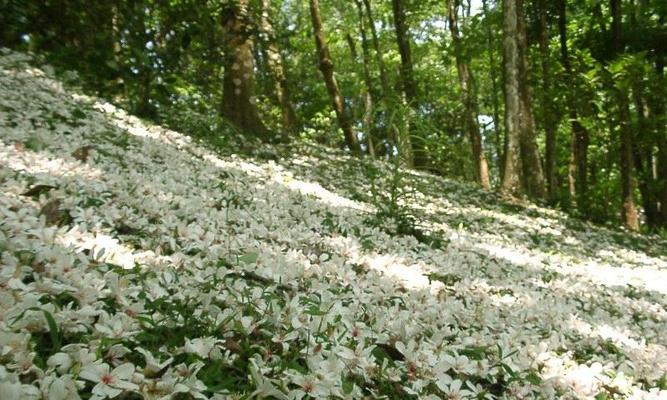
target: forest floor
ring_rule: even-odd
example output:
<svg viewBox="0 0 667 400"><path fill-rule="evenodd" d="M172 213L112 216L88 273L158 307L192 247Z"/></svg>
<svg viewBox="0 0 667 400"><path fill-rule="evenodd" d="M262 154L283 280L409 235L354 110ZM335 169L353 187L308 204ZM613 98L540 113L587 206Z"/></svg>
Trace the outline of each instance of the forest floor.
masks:
<svg viewBox="0 0 667 400"><path fill-rule="evenodd" d="M312 146L264 147L253 156L224 155L181 134L142 121L104 101L68 91L48 72L31 66L29 56L0 52L0 399L159 398L381 398L400 399L667 398L667 243L662 239L602 228L535 205L508 203L475 187Z"/></svg>

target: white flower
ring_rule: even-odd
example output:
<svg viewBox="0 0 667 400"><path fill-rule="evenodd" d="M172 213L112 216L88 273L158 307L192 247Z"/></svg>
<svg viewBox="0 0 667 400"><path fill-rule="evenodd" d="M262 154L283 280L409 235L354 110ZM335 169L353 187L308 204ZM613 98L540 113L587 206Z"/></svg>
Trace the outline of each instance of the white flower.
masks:
<svg viewBox="0 0 667 400"><path fill-rule="evenodd" d="M445 399L450 400L459 400L463 399L468 398L474 394L466 389L461 389L463 382L457 379L455 380L447 379L443 377L436 382L437 387L446 395Z"/></svg>
<svg viewBox="0 0 667 400"><path fill-rule="evenodd" d="M59 377L53 375L49 375L44 378L40 384L40 388L43 398L47 400L76 400L80 399L76 383L71 376L67 375Z"/></svg>
<svg viewBox="0 0 667 400"><path fill-rule="evenodd" d="M134 373L135 368L133 364L127 363L121 365L111 370L109 364L97 362L84 367L79 376L84 379L97 383L91 392L103 398L113 398L125 391L137 391L140 387L130 381Z"/></svg>

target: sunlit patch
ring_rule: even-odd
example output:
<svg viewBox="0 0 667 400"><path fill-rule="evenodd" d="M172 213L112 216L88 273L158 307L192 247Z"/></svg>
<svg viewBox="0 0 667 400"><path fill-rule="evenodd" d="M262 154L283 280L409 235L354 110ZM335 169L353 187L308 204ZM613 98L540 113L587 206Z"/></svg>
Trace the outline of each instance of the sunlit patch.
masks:
<svg viewBox="0 0 667 400"><path fill-rule="evenodd" d="M0 143L0 161L12 170L24 172L32 175L41 174L47 174L56 177L67 176L93 180L99 178L103 172L98 169L74 160L70 160L60 157L55 157L47 153L30 151L17 152L13 147Z"/></svg>
<svg viewBox="0 0 667 400"><path fill-rule="evenodd" d="M311 182L305 182L283 174L277 174L272 178L275 182L280 183L293 190L295 190L304 195L309 195L313 196L329 205L339 207L344 207L357 210L368 211L369 207L363 204L338 195L322 187L320 184Z"/></svg>

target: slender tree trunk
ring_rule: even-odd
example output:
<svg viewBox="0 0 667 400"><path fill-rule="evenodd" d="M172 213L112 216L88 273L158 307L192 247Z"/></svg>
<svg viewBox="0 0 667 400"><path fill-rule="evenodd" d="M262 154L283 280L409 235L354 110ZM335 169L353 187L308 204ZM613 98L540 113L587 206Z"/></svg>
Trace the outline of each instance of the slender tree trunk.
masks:
<svg viewBox="0 0 667 400"><path fill-rule="evenodd" d="M647 225L652 228L656 228L660 225L658 213L658 202L656 190L658 184L653 177L654 166L651 141L649 137L651 129L648 122L651 117L648 113L648 109L642 95L642 91L640 85L635 85L632 90L635 109L637 113L637 135L633 151L634 166L637 173L638 187L641 193L642 203Z"/></svg>
<svg viewBox="0 0 667 400"><path fill-rule="evenodd" d="M502 173L503 167L502 157L503 151L501 132L498 96L498 87L497 66L494 55L495 42L490 23L486 23L486 27L487 41L489 49L489 64L492 89L492 103L493 113L494 139L497 161L497 167L500 175ZM489 16L487 5L487 0L482 0L483 12L486 20Z"/></svg>
<svg viewBox="0 0 667 400"><path fill-rule="evenodd" d="M501 192L512 195L517 195L523 192L522 182L521 147L521 126L520 115L521 111L520 100L520 60L518 36L517 0L503 0L503 44L505 87L505 130L506 140L504 160L504 168L501 186Z"/></svg>
<svg viewBox="0 0 667 400"><path fill-rule="evenodd" d="M663 126L657 126L656 136L658 137L658 141L657 145L658 149L656 160L656 178L658 183L656 188L659 205L659 214L662 227L667 228L667 129ZM655 117L664 121L666 120L664 99L659 96L653 96L652 100ZM659 83L658 87L663 87L666 83L664 77L664 66L665 62L664 57L660 55L656 60L655 67ZM664 16L661 18L664 20Z"/></svg>
<svg viewBox="0 0 667 400"><path fill-rule="evenodd" d="M417 114L419 111L417 101L417 86L414 77L414 72L407 21L403 1L401 0L392 0L392 9L397 42L401 59L401 68L400 73L406 102ZM424 146L423 139L417 136L413 123L408 127L410 147L411 145L413 166L418 169L427 167L427 155Z"/></svg>
<svg viewBox="0 0 667 400"><path fill-rule="evenodd" d="M465 108L465 127L471 144L473 159L475 165L474 169L476 181L481 184L483 188L490 189L490 183L488 166L482 145L482 138L479 130L476 99L473 87L474 78L467 61L464 57L463 52L460 34L458 29L457 16L457 6L454 0L447 0L449 19L449 26L452 37L459 79L463 96L463 100Z"/></svg>
<svg viewBox="0 0 667 400"><path fill-rule="evenodd" d="M283 65L283 60L276 41L273 25L270 18L271 8L269 0L261 0L261 17L260 24L268 68L273 78L276 97L281 108L282 120L283 128L289 133L293 133L297 131L297 119L294 107L291 101L287 80Z"/></svg>
<svg viewBox="0 0 667 400"><path fill-rule="evenodd" d="M113 61L115 65L115 81L116 89L120 92L124 92L124 83L122 73L122 53L121 42L120 15L118 0L114 0L111 4L111 36L113 56Z"/></svg>
<svg viewBox="0 0 667 400"><path fill-rule="evenodd" d="M588 155L589 135L587 130L580 124L577 109L577 103L576 94L571 90L567 92L568 104L568 112L571 125L571 134L570 157L568 169L568 185L570 196L576 203L580 211L585 213L588 207L587 203L588 193ZM566 4L566 0L559 0L558 4L559 16L559 35L561 56L561 60L565 73L565 80L572 81L575 79L570 62L567 40L567 27Z"/></svg>
<svg viewBox="0 0 667 400"><path fill-rule="evenodd" d="M226 4L222 11L222 22L224 34L224 48L225 52L224 61L223 98L221 109L222 116L238 128L246 133L262 135L268 135L268 131L260 119L256 105L254 73L254 64L252 34L252 28L248 11L248 0L238 0Z"/></svg>
<svg viewBox="0 0 667 400"><path fill-rule="evenodd" d="M319 0L309 0L310 10L319 62L319 68L322 73L340 127L344 134L345 143L353 153L360 154L361 150L357 137L352 127L350 119L345 110L345 104L338 85L334 75L334 65L327 45L320 13Z"/></svg>
<svg viewBox="0 0 667 400"><path fill-rule="evenodd" d="M546 138L545 161L545 175L549 202L553 204L556 202L557 189L556 170L557 159L556 144L556 132L557 128L556 111L552 99L550 61L548 26L547 17L546 0L538 0L539 14L539 44L541 56L542 78L542 93L543 123Z"/></svg>
<svg viewBox="0 0 667 400"><path fill-rule="evenodd" d="M373 46L375 51L376 59L378 66L382 91L382 97L385 98L391 93L386 67L384 61L374 20L371 7L370 0L363 0L364 5L365 7L368 24L371 34Z"/></svg>
<svg viewBox="0 0 667 400"><path fill-rule="evenodd" d="M520 78L519 82L520 104L521 140L521 153L524 187L529 195L536 198L546 199L546 191L543 168L539 150L536 140L536 133L534 117L532 111L532 93L531 88L528 83L529 77L528 64L527 60L528 54L527 38L525 24L523 9L523 0L517 0L517 6L516 8L517 16L519 58Z"/></svg>
<svg viewBox="0 0 667 400"><path fill-rule="evenodd" d="M370 50L366 30L366 26L364 16L364 8L361 0L355 0L356 6L357 6L359 29L361 35L363 71L365 86L364 100L365 105L364 124L367 138L367 142L369 154L373 157L375 157L374 141L372 136L373 128L374 103L373 86L370 70Z"/></svg>
<svg viewBox="0 0 667 400"><path fill-rule="evenodd" d="M616 99L618 110L618 122L620 126L620 150L622 205L621 215L624 225L631 230L639 230L639 219L634 198L634 192L635 184L634 179L633 156L633 140L630 123L629 103L627 93L622 89L618 88L614 88L614 94ZM612 55L615 57L623 52L623 41L621 23L621 7L620 0L610 0L610 8L612 16L612 30L611 41Z"/></svg>
<svg viewBox="0 0 667 400"><path fill-rule="evenodd" d="M381 88L381 97L382 103L385 109L385 114L389 114L391 110L390 97L392 92L390 86L389 80L381 49L370 2L370 0L363 0L364 7L365 7L368 24L371 34L373 46L375 53L378 66ZM396 144L398 139L398 133L393 124L386 130L386 136L391 146Z"/></svg>

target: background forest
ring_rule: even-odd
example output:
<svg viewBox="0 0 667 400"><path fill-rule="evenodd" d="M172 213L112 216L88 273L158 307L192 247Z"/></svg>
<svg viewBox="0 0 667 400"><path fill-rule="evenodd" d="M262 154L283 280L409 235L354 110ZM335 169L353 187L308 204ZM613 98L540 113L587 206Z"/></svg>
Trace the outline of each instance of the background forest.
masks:
<svg viewBox="0 0 667 400"><path fill-rule="evenodd" d="M252 147L254 138L273 142L314 141L373 157L395 160L401 164L468 181L512 195L526 195L599 223L623 224L630 230L654 230L667 227L667 135L665 61L667 50L667 2L659 0L480 0L238 0L228 1L154 0L110 1L1 1L0 6L0 45L38 53L58 67L79 73L68 78L145 118L222 146Z"/></svg>

